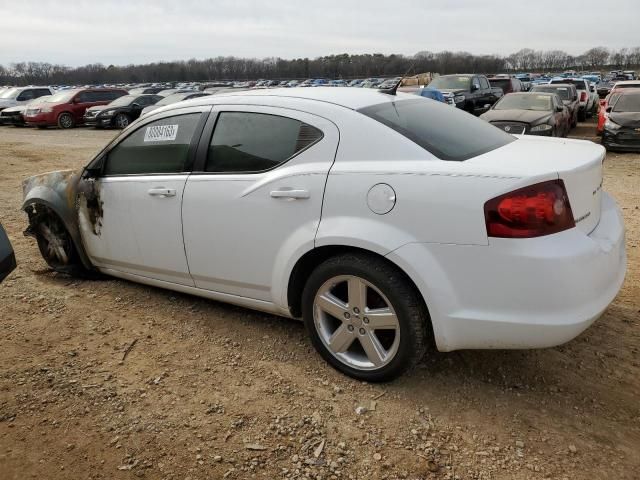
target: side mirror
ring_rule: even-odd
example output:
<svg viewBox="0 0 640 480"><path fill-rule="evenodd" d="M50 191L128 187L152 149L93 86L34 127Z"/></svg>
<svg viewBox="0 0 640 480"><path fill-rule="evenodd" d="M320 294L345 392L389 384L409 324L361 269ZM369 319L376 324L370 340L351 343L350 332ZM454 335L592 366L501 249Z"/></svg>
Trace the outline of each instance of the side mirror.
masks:
<svg viewBox="0 0 640 480"><path fill-rule="evenodd" d="M573 101L577 101L578 99L577 93L575 96L574 94Z"/></svg>
<svg viewBox="0 0 640 480"><path fill-rule="evenodd" d="M479 88L479 86L474 84L472 84L470 90L472 92L477 91Z"/></svg>
<svg viewBox="0 0 640 480"><path fill-rule="evenodd" d="M137 103L133 103L131 106L135 108L141 108L141 105Z"/></svg>
<svg viewBox="0 0 640 480"><path fill-rule="evenodd" d="M610 113L611 112L613 107L612 106L608 106L605 111L608 113Z"/></svg>

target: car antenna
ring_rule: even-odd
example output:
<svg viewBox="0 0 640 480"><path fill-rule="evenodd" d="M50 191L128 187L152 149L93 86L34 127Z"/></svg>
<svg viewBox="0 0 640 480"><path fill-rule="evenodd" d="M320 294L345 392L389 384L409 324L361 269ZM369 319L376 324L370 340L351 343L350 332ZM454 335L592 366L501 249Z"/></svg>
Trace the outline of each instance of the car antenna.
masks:
<svg viewBox="0 0 640 480"><path fill-rule="evenodd" d="M401 84L403 80L413 69L415 65L414 61L410 66L408 70L401 76L398 82L392 87L384 89L380 89L379 92L386 94L395 96L397 92L397 90Z"/></svg>

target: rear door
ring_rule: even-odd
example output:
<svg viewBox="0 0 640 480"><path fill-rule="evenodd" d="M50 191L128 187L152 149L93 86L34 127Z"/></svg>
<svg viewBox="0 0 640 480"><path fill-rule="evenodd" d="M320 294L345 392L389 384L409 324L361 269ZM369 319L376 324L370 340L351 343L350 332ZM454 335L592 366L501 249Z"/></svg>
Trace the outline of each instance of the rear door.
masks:
<svg viewBox="0 0 640 480"><path fill-rule="evenodd" d="M275 294L272 287L275 270L282 269L298 249L312 247L320 219L325 182L336 153L339 138L337 126L326 119L295 110L260 106L230 105L214 107L210 118L212 133L203 134L199 152L199 168L188 179L183 198L183 224L185 247L190 271L197 287L213 291L273 302ZM214 113L217 117L213 131Z"/></svg>
<svg viewBox="0 0 640 480"><path fill-rule="evenodd" d="M83 241L90 259L96 266L117 272L128 273L173 283L194 286L189 273L183 244L181 203L185 184L193 164L196 146L210 107L191 107L166 112L145 122L108 150L103 161L102 173L89 193L100 207L90 210L81 203L79 219Z"/></svg>

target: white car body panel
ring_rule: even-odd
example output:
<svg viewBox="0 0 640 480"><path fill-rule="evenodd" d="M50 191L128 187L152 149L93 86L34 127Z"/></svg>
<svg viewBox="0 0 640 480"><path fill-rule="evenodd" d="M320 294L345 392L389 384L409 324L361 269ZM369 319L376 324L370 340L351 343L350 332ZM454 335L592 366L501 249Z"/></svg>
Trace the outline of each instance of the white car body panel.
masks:
<svg viewBox="0 0 640 480"><path fill-rule="evenodd" d="M466 348L526 348L551 346L568 341L590 325L616 296L625 274L624 228L618 208L602 190L602 147L586 141L522 136L512 143L465 161L442 161L397 132L353 110L371 105L416 97L400 94L396 97L367 89L289 88L204 97L157 109L137 122L150 121L185 107L270 112L300 119L323 130L325 137L312 147L269 172L246 174L198 174L105 182L104 198L105 218L100 239L93 238L88 223L81 229L85 245L101 271L112 275L287 316L293 299L286 298L289 279L298 259L315 248L330 246L356 247L382 255L403 270L420 291L429 310L438 348L445 351ZM564 181L577 226L553 235L524 239L488 238L485 224L484 202L519 188L558 178ZM395 205L388 214L378 215L367 207L367 193L377 183L388 183L395 191ZM171 202L142 200L144 189L169 184L178 191L185 184L184 197L177 195ZM291 200L271 197L271 192L288 188L308 191L308 198ZM115 183L126 192L118 196Z"/></svg>
<svg viewBox="0 0 640 480"><path fill-rule="evenodd" d="M295 251L312 249L321 214L323 196L327 175L333 163L339 140L339 132L335 125L323 118L294 110L261 106L219 105L212 111L244 111L285 116L296 119L320 129L325 134L321 140L278 167L267 172L246 174L204 173L193 175L188 180L183 201L183 224L185 248L191 273L198 288L262 300L280 299L281 281L273 278L281 265L285 265ZM307 198L275 197L277 192L300 191Z"/></svg>

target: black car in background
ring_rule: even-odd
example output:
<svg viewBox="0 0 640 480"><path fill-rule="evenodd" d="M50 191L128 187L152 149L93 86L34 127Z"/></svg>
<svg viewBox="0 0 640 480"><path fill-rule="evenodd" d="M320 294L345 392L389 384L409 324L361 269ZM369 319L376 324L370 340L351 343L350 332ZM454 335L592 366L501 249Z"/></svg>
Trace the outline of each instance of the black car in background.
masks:
<svg viewBox="0 0 640 480"><path fill-rule="evenodd" d="M605 123L602 138L602 144L608 150L640 152L640 89L629 89L618 92L618 98L613 100L613 104L607 107L608 118Z"/></svg>
<svg viewBox="0 0 640 480"><path fill-rule="evenodd" d="M521 92L506 95L501 99L487 112L479 117L508 133L545 136L564 137L568 134L570 127L570 120L569 111L557 94L553 93L542 93Z"/></svg>
<svg viewBox="0 0 640 480"><path fill-rule="evenodd" d="M0 225L0 284L16 267L16 263L14 251L8 238L1 224Z"/></svg>
<svg viewBox="0 0 640 480"><path fill-rule="evenodd" d="M533 92L555 93L559 96L563 103L568 108L570 115L570 127L575 128L577 124L578 118L579 104L577 90L574 84L544 84L535 86L530 90Z"/></svg>
<svg viewBox="0 0 640 480"><path fill-rule="evenodd" d="M145 107L142 112L143 115L163 106L199 97L211 95L212 94L207 92L189 91L191 92L176 93L166 96L160 100L156 103L152 105Z"/></svg>
<svg viewBox="0 0 640 480"><path fill-rule="evenodd" d="M83 118L85 125L92 126L99 128L113 127L122 129L126 127L133 121L140 117L142 110L148 106L153 105L164 97L157 95L133 95L129 94L119 98L106 105L92 107L87 109Z"/></svg>

